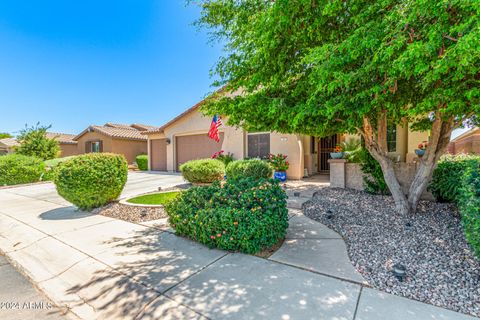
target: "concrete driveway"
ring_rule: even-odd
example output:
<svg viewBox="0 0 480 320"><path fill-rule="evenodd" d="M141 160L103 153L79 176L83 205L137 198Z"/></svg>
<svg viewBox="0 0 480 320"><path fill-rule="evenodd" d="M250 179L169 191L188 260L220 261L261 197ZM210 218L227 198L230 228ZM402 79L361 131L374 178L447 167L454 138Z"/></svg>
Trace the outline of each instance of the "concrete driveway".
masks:
<svg viewBox="0 0 480 320"><path fill-rule="evenodd" d="M87 319L217 319L330 319L341 320L420 319L456 320L473 318L450 311L377 291L349 277L345 279L329 275L330 270L315 272L311 266L297 267L289 254L279 254L272 260L212 249L178 236L165 228L161 229L127 222L79 211L61 199L50 184L0 190L0 250L36 284L52 301L69 310L68 317ZM123 197L183 183L179 175L139 173L131 173ZM305 238L297 227L289 233L293 238ZM296 219L307 231L312 234L311 226L301 219ZM337 259L333 253L323 259Z"/></svg>

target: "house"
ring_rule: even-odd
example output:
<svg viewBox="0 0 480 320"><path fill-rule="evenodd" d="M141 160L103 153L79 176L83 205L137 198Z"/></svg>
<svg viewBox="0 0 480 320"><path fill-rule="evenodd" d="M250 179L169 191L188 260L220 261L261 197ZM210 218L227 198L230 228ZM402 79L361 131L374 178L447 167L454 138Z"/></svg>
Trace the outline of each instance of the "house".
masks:
<svg viewBox="0 0 480 320"><path fill-rule="evenodd" d="M454 154L464 153L469 154L480 154L480 127L475 127L454 138L450 143L448 149L449 153Z"/></svg>
<svg viewBox="0 0 480 320"><path fill-rule="evenodd" d="M160 171L178 171L181 164L189 160L203 158L210 158L212 154L221 150L232 153L235 159L267 157L270 153L275 154L279 153L286 154L290 163L287 175L289 179L300 179L305 176L317 173L329 174L330 169L329 158L333 148L347 138L346 134L341 134L322 138L296 134L283 134L275 132L247 132L242 129L223 125L219 128L220 134L220 143L210 139L207 135L212 119L203 115L199 110L203 100L187 110L162 126L155 129L141 132L141 135L148 137L149 170ZM416 160L415 150L419 143L428 139L428 132L414 132L401 125L389 128L389 139L388 144L394 158L400 162L412 162Z"/></svg>
<svg viewBox="0 0 480 320"><path fill-rule="evenodd" d="M59 144L60 150L61 150L60 157L64 157L76 155L78 154L77 142L72 139L76 136L72 134L59 133L47 132L46 135L47 138L56 140Z"/></svg>
<svg viewBox="0 0 480 320"><path fill-rule="evenodd" d="M14 152L14 147L18 146L19 144L15 138L3 138L5 139L0 139L0 155L2 155L12 153Z"/></svg>
<svg viewBox="0 0 480 320"><path fill-rule="evenodd" d="M134 163L137 155L142 154L147 154L147 136L141 134L142 132L156 129L156 127L140 124L133 124L129 125L123 124L107 123L103 126L91 125L73 138L73 141L77 142L77 148L78 154L97 152L110 152L124 155L129 163Z"/></svg>

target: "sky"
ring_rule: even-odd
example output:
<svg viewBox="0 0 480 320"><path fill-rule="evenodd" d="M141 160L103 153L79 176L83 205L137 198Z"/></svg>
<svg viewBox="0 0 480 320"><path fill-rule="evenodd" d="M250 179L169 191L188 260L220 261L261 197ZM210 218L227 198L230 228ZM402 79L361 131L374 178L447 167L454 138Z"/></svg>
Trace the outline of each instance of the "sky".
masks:
<svg viewBox="0 0 480 320"><path fill-rule="evenodd" d="M91 124L118 123L141 123L159 126L199 101L215 89L211 85L210 70L222 52L220 46L209 44L205 30L200 31L192 25L199 15L199 8L192 6L187 6L185 0L88 0L76 1L54 0L5 0L0 2L0 132L18 133L26 124L33 125L39 122L43 125L52 125L51 132L78 133Z"/></svg>

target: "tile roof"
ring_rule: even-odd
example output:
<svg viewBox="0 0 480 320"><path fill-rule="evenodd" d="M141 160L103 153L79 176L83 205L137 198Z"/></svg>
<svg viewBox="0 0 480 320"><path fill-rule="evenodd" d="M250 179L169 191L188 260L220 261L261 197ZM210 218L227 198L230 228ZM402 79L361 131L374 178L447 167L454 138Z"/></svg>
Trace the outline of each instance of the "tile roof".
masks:
<svg viewBox="0 0 480 320"><path fill-rule="evenodd" d="M72 134L48 132L46 134L47 138L57 140L59 143L64 144L77 144L77 141L75 141L72 139L76 136Z"/></svg>
<svg viewBox="0 0 480 320"><path fill-rule="evenodd" d="M141 134L141 132L145 131L149 128L157 128L155 127L146 125L134 124L130 125L107 123L102 126L92 125L73 138L73 140L77 140L83 135L88 132L94 131L109 137L121 139L146 141L147 137Z"/></svg>
<svg viewBox="0 0 480 320"><path fill-rule="evenodd" d="M14 138L3 138L5 139L0 139L0 144L2 144L8 147L19 146L19 145L18 141Z"/></svg>

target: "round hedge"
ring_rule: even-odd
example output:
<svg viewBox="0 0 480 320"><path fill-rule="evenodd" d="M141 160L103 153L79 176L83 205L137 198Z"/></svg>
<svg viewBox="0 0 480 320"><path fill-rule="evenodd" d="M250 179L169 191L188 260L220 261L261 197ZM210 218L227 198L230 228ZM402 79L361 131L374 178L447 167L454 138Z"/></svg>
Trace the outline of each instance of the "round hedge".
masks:
<svg viewBox="0 0 480 320"><path fill-rule="evenodd" d="M58 193L65 199L83 210L90 210L94 208L102 206L118 198L122 191L127 180L128 170L128 165L124 156L115 154L103 153L92 153L75 157L59 164L56 169L55 182Z"/></svg>
<svg viewBox="0 0 480 320"><path fill-rule="evenodd" d="M218 160L214 159L201 159L197 160L192 160L185 163L180 166L180 170L185 180L186 180L192 183L213 183L211 182L222 180L225 174L225 167L224 163Z"/></svg>
<svg viewBox="0 0 480 320"><path fill-rule="evenodd" d="M227 250L244 252L253 254L272 246L285 237L288 224L288 211L286 205L286 194L279 184L272 180L247 178L236 180L228 179L223 186L218 182L208 186L191 188L183 192L174 200L168 203L165 208L169 217L169 222L178 234L207 245Z"/></svg>
<svg viewBox="0 0 480 320"><path fill-rule="evenodd" d="M226 174L228 179L238 179L244 177L251 177L255 179L260 179L262 178L267 179L272 177L273 170L269 163L265 161L258 159L252 159L248 160L239 160L229 163L226 169Z"/></svg>
<svg viewBox="0 0 480 320"><path fill-rule="evenodd" d="M28 183L38 182L41 178L45 171L45 164L41 159L34 157L17 154L10 154L8 155L0 156L0 185L12 185Z"/></svg>
<svg viewBox="0 0 480 320"><path fill-rule="evenodd" d="M146 171L148 170L148 155L141 154L143 155L138 155L136 158L136 163L139 170Z"/></svg>

